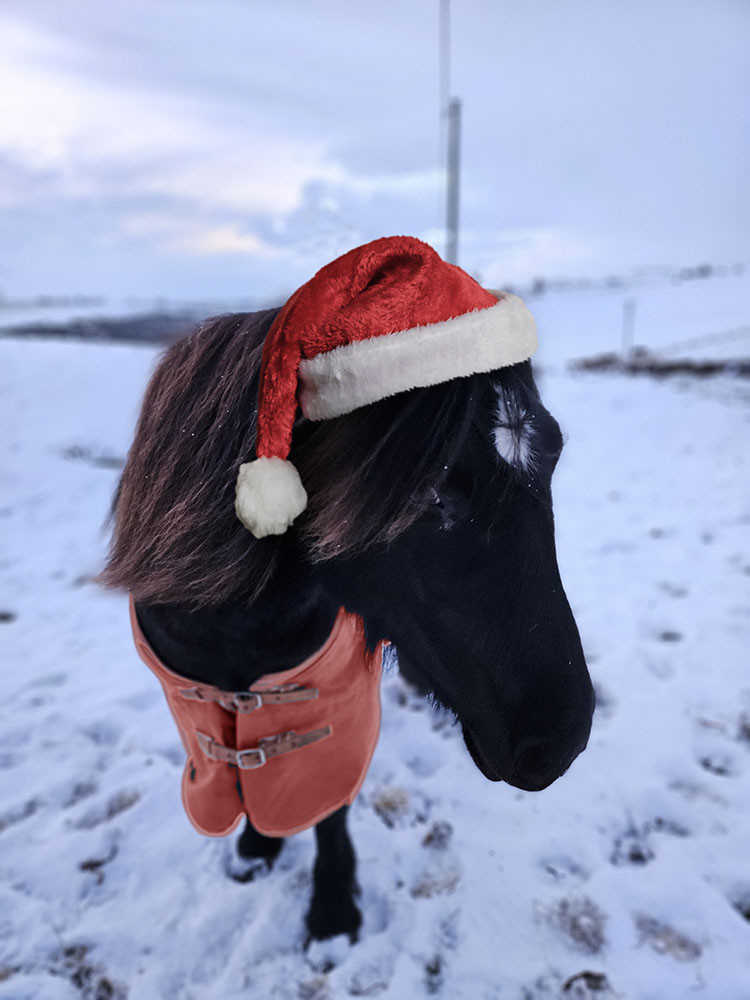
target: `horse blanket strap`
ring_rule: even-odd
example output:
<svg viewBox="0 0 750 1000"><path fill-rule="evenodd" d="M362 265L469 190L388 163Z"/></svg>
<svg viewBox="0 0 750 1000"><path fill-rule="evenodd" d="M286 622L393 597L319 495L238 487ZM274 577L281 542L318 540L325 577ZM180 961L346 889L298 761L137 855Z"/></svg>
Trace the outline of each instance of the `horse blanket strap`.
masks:
<svg viewBox="0 0 750 1000"><path fill-rule="evenodd" d="M247 691L229 692L214 687L203 685L197 685L191 688L181 689L179 693L184 698L192 700L217 702L230 711L248 713L256 710L264 704L279 704L308 700L320 697L316 688L306 688L299 685L282 685L265 690L255 691L251 689Z"/></svg>
<svg viewBox="0 0 750 1000"><path fill-rule="evenodd" d="M332 734L331 726L326 726L301 735L291 731L260 739L258 747L237 750L221 745L208 735L199 731L195 732L198 742L205 755L211 759L231 764L244 769L253 769L264 765L268 759L303 747Z"/></svg>
<svg viewBox="0 0 750 1000"><path fill-rule="evenodd" d="M313 826L346 803L351 804L362 785L378 740L381 716L380 685L384 640L371 652L367 647L363 620L341 606L324 646L295 667L262 675L243 691L224 691L177 674L159 659L141 630L131 596L130 617L136 650L160 682L187 755L181 785L183 807L196 830L210 836L228 835L246 816L261 834L284 837Z"/></svg>

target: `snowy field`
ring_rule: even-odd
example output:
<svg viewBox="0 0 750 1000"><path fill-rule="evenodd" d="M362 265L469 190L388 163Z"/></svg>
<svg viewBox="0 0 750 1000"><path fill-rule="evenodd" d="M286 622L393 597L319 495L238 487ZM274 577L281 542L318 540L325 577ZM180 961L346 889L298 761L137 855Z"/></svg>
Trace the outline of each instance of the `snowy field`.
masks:
<svg viewBox="0 0 750 1000"><path fill-rule="evenodd" d="M0 707L0 999L5 1000L108 1000L328 1000L357 997L541 1000L749 1000L750 980L750 385L732 379L655 381L566 373L564 358L618 346L620 299L563 295L540 299L540 388L569 439L554 481L560 566L600 698L589 748L562 779L540 794L487 782L471 762L452 720L410 693L394 668L383 679L383 733L362 792L349 813L365 917L359 944L340 939L302 951L314 853L312 830L287 840L274 871L247 885L225 875L234 838L204 839L190 826L180 803L181 746L160 689L131 646L125 597L102 593L91 582L104 554L103 523L155 352L152 348L0 340L2 435L0 518L0 641L3 697ZM728 308L724 284L705 323L683 298L669 310L651 299L652 328L664 321L663 344L740 326L749 316ZM611 315L605 338L595 310Z"/></svg>

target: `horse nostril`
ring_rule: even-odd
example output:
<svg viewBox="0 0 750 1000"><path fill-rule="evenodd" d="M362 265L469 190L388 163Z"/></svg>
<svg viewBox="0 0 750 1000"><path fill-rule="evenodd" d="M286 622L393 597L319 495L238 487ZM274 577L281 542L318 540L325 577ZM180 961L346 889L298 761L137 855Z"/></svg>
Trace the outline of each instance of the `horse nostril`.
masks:
<svg viewBox="0 0 750 1000"><path fill-rule="evenodd" d="M559 741L550 738L527 740L516 753L514 759L516 780L511 783L526 790L535 791L544 789L564 773L578 754L578 750L573 754L561 752Z"/></svg>
<svg viewBox="0 0 750 1000"><path fill-rule="evenodd" d="M554 741L547 739L525 741L516 753L514 761L517 773L521 776L541 776L541 772L547 772L550 768L550 757L553 756Z"/></svg>

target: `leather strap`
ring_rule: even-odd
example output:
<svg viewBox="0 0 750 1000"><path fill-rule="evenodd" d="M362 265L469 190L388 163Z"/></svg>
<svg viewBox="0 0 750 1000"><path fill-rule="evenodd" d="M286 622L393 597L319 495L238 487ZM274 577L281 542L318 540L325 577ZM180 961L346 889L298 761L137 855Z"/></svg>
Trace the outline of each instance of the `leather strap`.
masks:
<svg viewBox="0 0 750 1000"><path fill-rule="evenodd" d="M179 690L179 695L188 700L216 702L226 709L241 714L249 714L265 704L281 704L311 700L319 697L318 688L308 688L294 684L286 684L259 691L248 690L232 692L206 685L199 685Z"/></svg>
<svg viewBox="0 0 750 1000"><path fill-rule="evenodd" d="M234 765L242 769L252 769L262 766L268 759L303 747L331 735L332 727L328 725L304 734L297 734L294 730L259 739L257 747L236 750L219 743L210 736L197 730L196 737L201 750L210 759Z"/></svg>

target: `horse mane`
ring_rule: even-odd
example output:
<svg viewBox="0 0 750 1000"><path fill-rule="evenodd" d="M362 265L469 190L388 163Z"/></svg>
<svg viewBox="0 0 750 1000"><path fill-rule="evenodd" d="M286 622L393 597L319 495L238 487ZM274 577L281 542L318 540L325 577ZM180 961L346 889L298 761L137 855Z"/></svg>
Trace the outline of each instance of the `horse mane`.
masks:
<svg viewBox="0 0 750 1000"><path fill-rule="evenodd" d="M273 578L282 560L296 548L296 555L312 563L361 552L373 545L386 545L421 517L432 501L431 488L437 488L454 463L489 382L486 375L463 377L440 385L399 393L334 419L314 422L298 417L290 455L308 492L308 507L285 535L257 539L239 522L234 510L234 489L238 466L254 457L258 380L263 341L279 309L214 317L166 351L148 383L134 438L112 506L113 534L106 566L98 579L104 586L129 590L138 602L181 605L194 609L235 601L256 601Z"/></svg>

